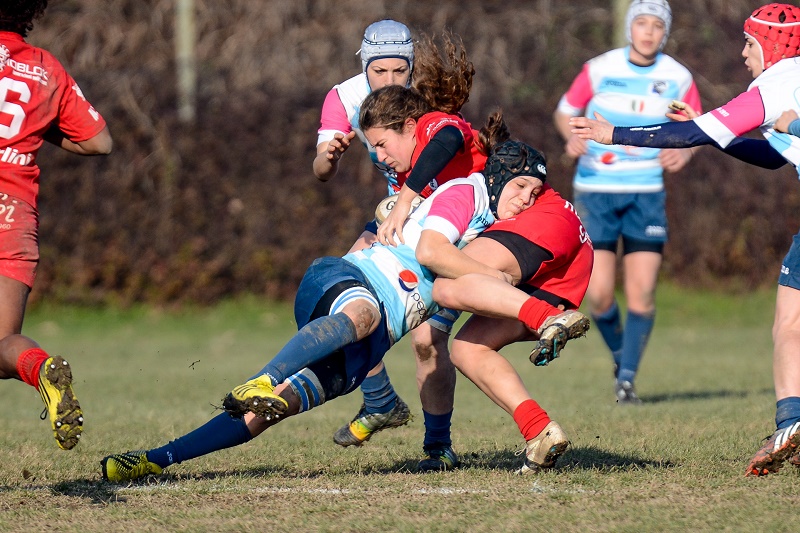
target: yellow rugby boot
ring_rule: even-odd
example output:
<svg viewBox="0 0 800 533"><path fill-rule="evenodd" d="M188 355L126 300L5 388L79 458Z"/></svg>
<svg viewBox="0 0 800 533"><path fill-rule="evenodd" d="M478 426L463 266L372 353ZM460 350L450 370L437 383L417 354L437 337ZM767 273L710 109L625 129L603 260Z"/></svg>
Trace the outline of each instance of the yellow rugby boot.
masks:
<svg viewBox="0 0 800 533"><path fill-rule="evenodd" d="M80 406L72 388L72 373L68 362L60 356L55 356L47 359L41 366L39 372L39 393L45 405L41 418L49 417L54 436L59 447L65 450L69 450L75 447L78 443L82 433L83 416Z"/></svg>
<svg viewBox="0 0 800 533"><path fill-rule="evenodd" d="M269 376L264 374L236 387L223 399L223 407L232 417L241 418L246 412L250 412L267 420L279 419L288 409L288 404L286 400L274 393L274 387Z"/></svg>
<svg viewBox="0 0 800 533"><path fill-rule="evenodd" d="M101 460L102 474L105 481L118 482L132 481L151 474L156 475L160 474L163 469L158 465L149 461L146 456L146 451L138 450L124 453L111 455L106 457Z"/></svg>

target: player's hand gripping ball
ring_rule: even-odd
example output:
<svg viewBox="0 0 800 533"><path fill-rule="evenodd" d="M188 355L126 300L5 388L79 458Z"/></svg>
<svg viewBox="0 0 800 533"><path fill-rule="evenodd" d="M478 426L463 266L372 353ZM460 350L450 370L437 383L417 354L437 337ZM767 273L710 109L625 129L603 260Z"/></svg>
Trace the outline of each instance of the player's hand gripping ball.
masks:
<svg viewBox="0 0 800 533"><path fill-rule="evenodd" d="M397 194L384 198L378 205L375 211L375 220L379 226L388 216L390 212L395 206L398 196ZM410 214L422 203L423 199L421 196L416 196L414 200L412 201Z"/></svg>

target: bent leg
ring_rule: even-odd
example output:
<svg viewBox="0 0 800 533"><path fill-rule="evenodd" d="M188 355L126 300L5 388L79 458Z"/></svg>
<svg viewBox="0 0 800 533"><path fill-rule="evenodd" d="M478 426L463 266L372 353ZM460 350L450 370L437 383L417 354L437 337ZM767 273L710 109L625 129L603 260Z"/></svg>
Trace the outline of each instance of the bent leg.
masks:
<svg viewBox="0 0 800 533"><path fill-rule="evenodd" d="M474 315L469 319L456 336L452 343L451 358L454 364L463 375L469 379L494 402L508 413L513 415L514 411L522 402L531 398L519 375L511 364L497 350L506 345L519 340L533 339L533 335L520 322L512 320L500 320Z"/></svg>
<svg viewBox="0 0 800 533"><path fill-rule="evenodd" d="M38 344L31 339L20 334L30 288L22 282L0 275L0 379L22 379L17 367L20 354L32 348L38 348Z"/></svg>
<svg viewBox="0 0 800 533"><path fill-rule="evenodd" d="M526 442L524 463L517 471L518 475L554 467L558 458L566 451L569 441L560 426L552 420L536 401L532 399L519 376L509 362L495 350L516 341L529 339L531 335L521 323L510 320L501 320L473 315L459 332L453 342L451 356L457 368L483 391L491 399L512 416Z"/></svg>

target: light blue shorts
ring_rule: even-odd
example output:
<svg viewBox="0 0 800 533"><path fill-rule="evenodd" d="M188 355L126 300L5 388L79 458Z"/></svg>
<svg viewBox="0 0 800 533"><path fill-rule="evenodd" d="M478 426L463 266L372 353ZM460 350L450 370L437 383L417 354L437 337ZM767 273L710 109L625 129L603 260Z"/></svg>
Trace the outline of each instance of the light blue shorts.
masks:
<svg viewBox="0 0 800 533"><path fill-rule="evenodd" d="M781 285L800 290L800 232L793 237L793 241L789 251L785 257L781 266L781 270L778 282Z"/></svg>

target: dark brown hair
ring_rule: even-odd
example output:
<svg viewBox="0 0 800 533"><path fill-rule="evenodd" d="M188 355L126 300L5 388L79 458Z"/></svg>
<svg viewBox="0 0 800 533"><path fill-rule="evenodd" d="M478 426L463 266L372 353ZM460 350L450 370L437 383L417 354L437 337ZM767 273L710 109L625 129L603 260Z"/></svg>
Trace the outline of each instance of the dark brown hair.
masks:
<svg viewBox="0 0 800 533"><path fill-rule="evenodd" d="M33 21L42 15L47 8L48 0L3 0L0 4L0 31L8 31L20 34L24 37L33 29Z"/></svg>

